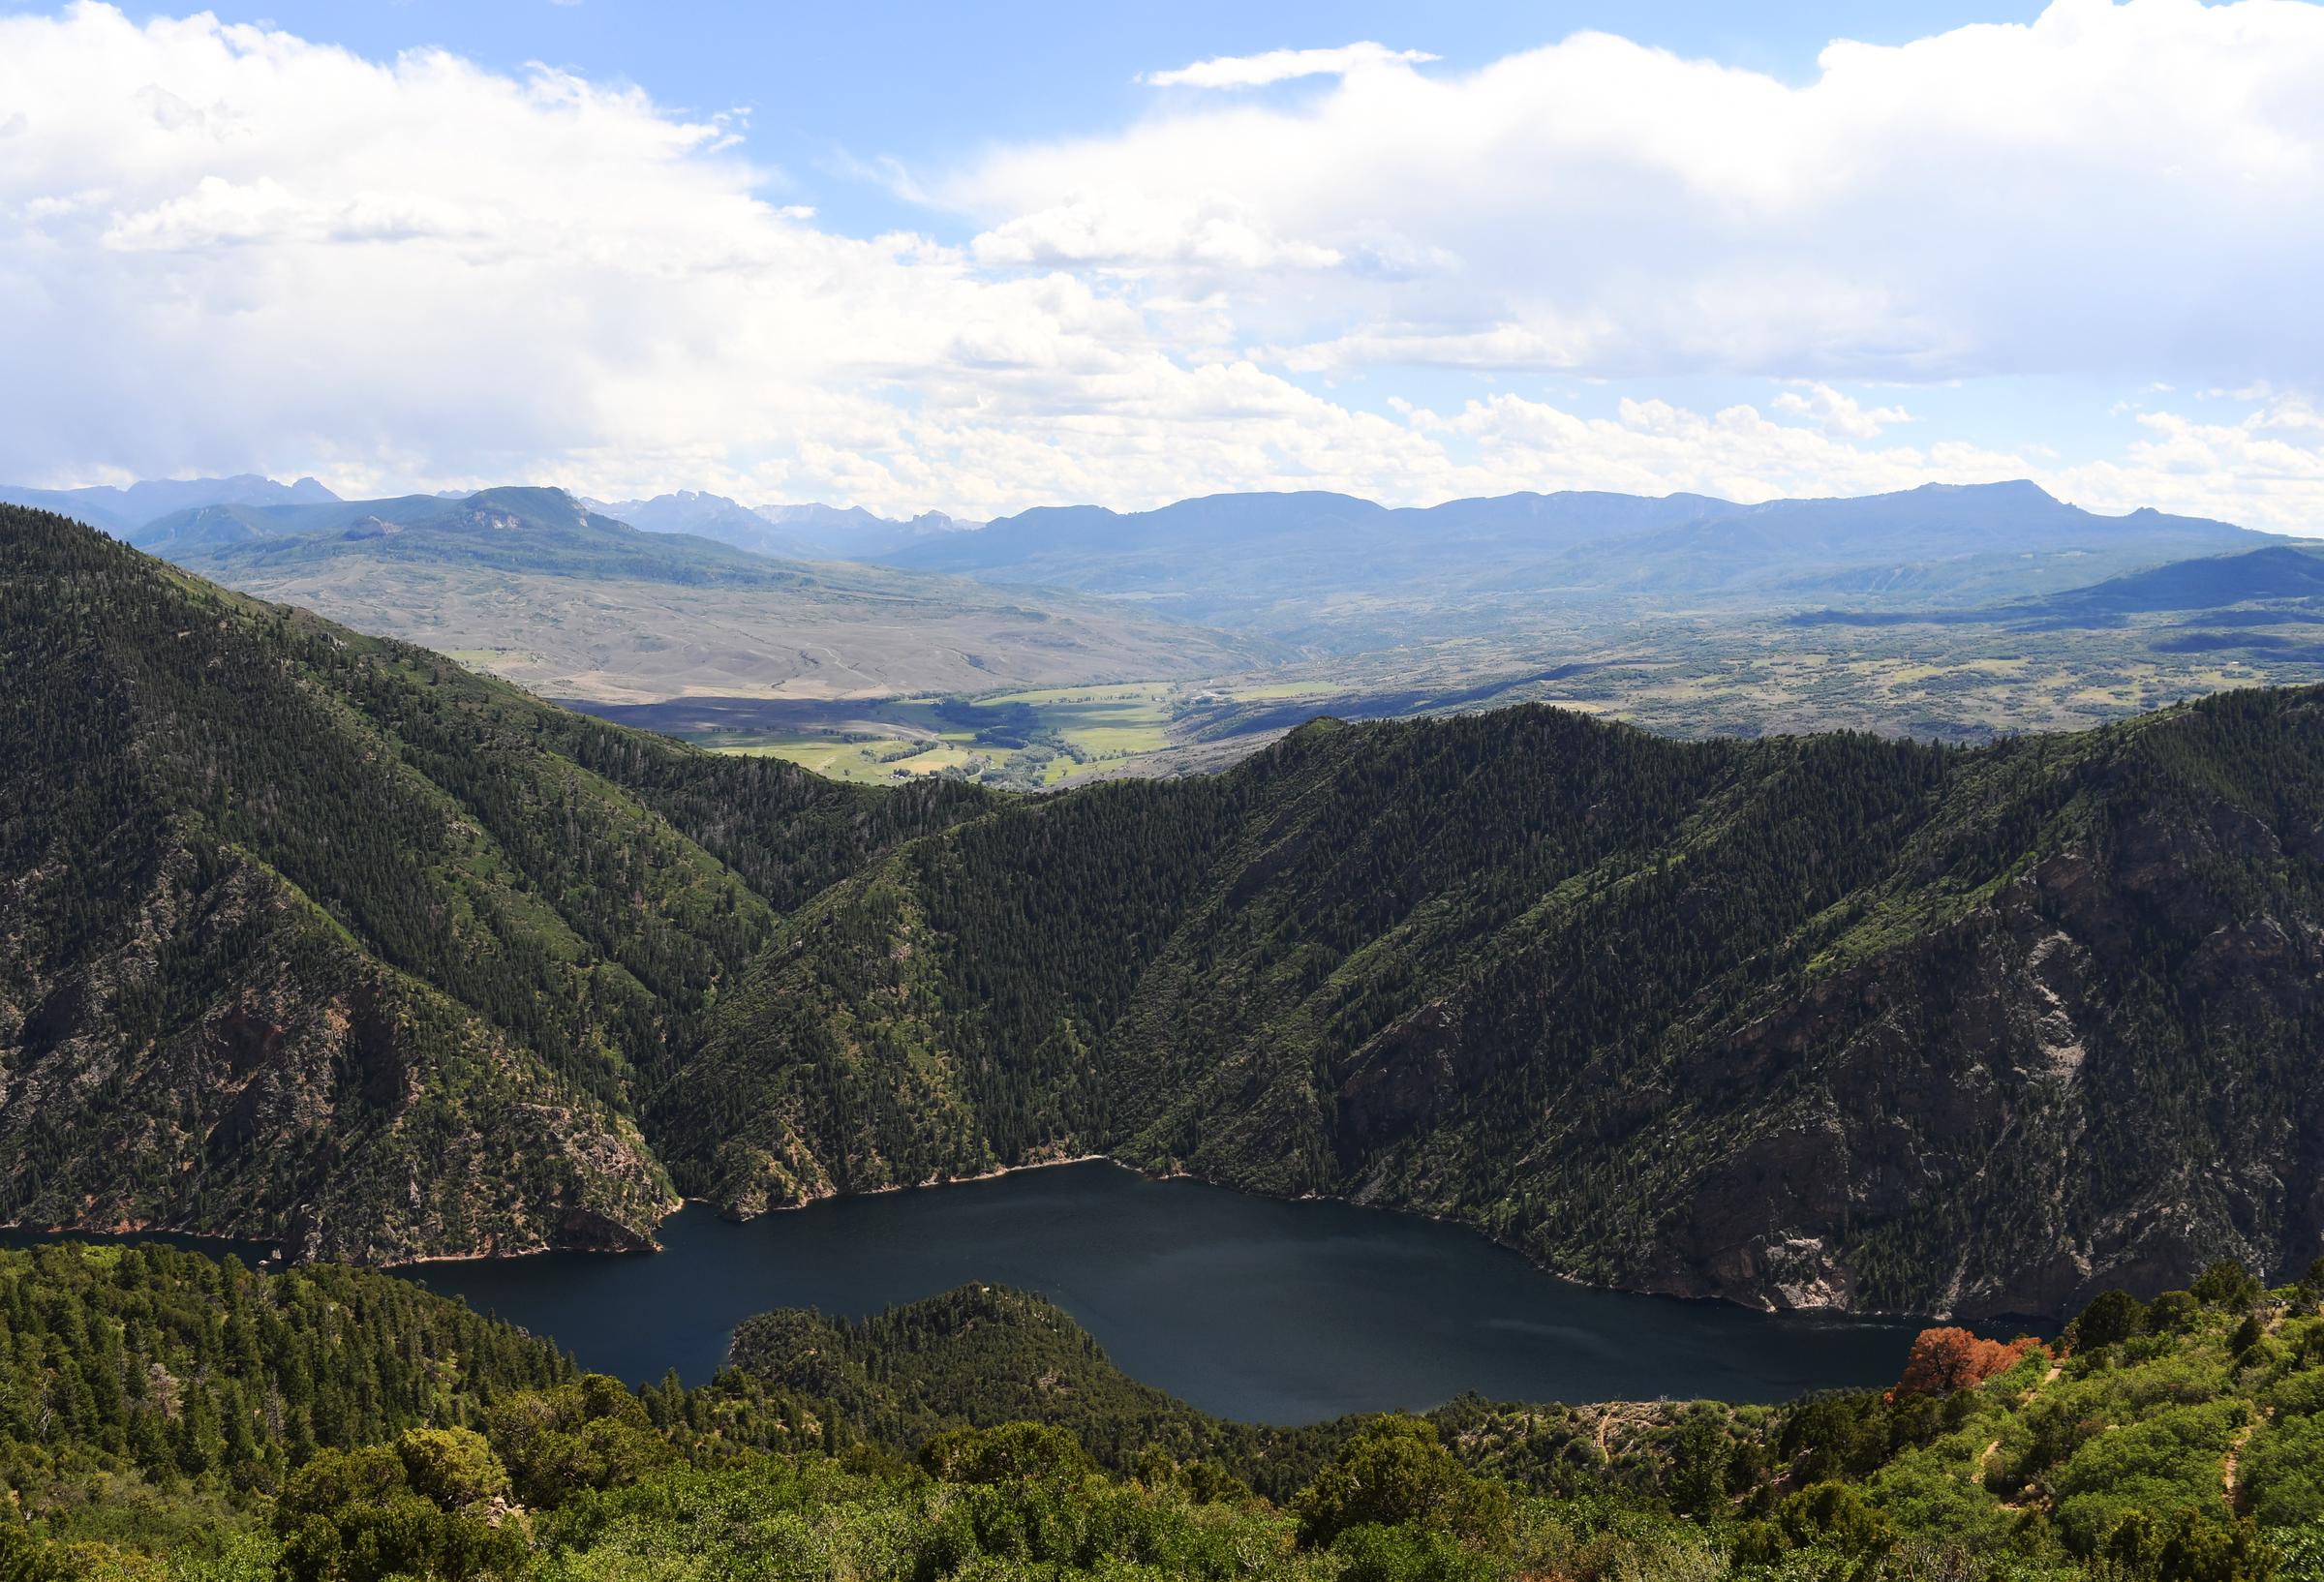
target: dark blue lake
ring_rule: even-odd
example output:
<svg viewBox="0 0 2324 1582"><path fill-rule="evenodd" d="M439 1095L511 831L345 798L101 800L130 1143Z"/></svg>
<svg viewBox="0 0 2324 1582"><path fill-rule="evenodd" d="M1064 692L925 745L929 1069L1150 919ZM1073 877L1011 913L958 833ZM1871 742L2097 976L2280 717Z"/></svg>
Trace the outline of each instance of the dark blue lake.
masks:
<svg viewBox="0 0 2324 1582"><path fill-rule="evenodd" d="M1074 1316L1128 1373L1217 1415L1292 1425L1357 1411L1430 1407L1466 1390L1503 1399L1574 1401L1671 1396L1770 1401L1818 1387L1893 1383L1918 1323L1759 1314L1733 1306L1592 1291L1554 1279L1465 1229L1352 1205L1266 1200L1184 1180L1154 1181L1103 1163L1024 1171L986 1181L831 1202L737 1225L691 1206L664 1224L658 1256L566 1255L429 1264L409 1275L561 1342L588 1367L647 1383L673 1366L688 1384L710 1378L739 1319L779 1305L858 1316L980 1279L1043 1293Z"/></svg>

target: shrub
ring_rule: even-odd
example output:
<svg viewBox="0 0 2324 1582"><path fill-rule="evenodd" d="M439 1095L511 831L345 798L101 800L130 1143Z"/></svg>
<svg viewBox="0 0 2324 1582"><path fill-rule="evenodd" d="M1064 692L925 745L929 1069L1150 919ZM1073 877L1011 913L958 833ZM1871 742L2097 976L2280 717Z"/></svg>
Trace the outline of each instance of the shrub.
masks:
<svg viewBox="0 0 2324 1582"><path fill-rule="evenodd" d="M1779 1566L1787 1553L1803 1550L1819 1550L1853 1558L1871 1557L1893 1546L1897 1535L1888 1517L1850 1486L1833 1480L1813 1484L1782 1501L1771 1519L1745 1523L1736 1536L1733 1557L1738 1566Z"/></svg>
<svg viewBox="0 0 2324 1582"><path fill-rule="evenodd" d="M276 1505L273 1527L284 1545L280 1567L285 1582L384 1582L389 1577L430 1577L442 1582L512 1574L523 1566L530 1546L518 1521L488 1506L491 1491L507 1487L506 1475L480 1438L468 1431L413 1430L389 1445L350 1452L324 1450L290 1477Z"/></svg>
<svg viewBox="0 0 2324 1582"><path fill-rule="evenodd" d="M2135 1297L2122 1290L2110 1290L2097 1295L2069 1325L2067 1333L2070 1349L2077 1352L2095 1350L2118 1343L2139 1333L2146 1325L2145 1311Z"/></svg>
<svg viewBox="0 0 2324 1582"><path fill-rule="evenodd" d="M1474 1546L1485 1547L1505 1540L1512 1522L1507 1489L1467 1473L1438 1441L1434 1426L1419 1418L1391 1416L1365 1424L1292 1503L1303 1543L1326 1546L1349 1529L1368 1524L1393 1526L1410 1523L1450 1534Z"/></svg>
<svg viewBox="0 0 2324 1582"><path fill-rule="evenodd" d="M2310 1370L2292 1375L2275 1385L2265 1397L2278 1418L2310 1415L2324 1411L2324 1371Z"/></svg>
<svg viewBox="0 0 2324 1582"><path fill-rule="evenodd" d="M2165 1522L2143 1509L2129 1511L2107 1537L2104 1552L2108 1574L2136 1582L2275 1582L2279 1562L2274 1549L2248 1521L2222 1521L2189 1506Z"/></svg>
<svg viewBox="0 0 2324 1582"><path fill-rule="evenodd" d="M1394 1526L1367 1523L1348 1529L1332 1542L1331 1551L1343 1564L1338 1582L1485 1582L1495 1574L1490 1563L1463 1547L1449 1535L1409 1524Z"/></svg>
<svg viewBox="0 0 2324 1582"><path fill-rule="evenodd" d="M923 1468L941 1481L960 1483L988 1484L1083 1476L1094 1471L1096 1465L1079 1441L1059 1428L1031 1422L1013 1422L987 1429L960 1428L936 1435L923 1446L920 1457Z"/></svg>
<svg viewBox="0 0 2324 1582"><path fill-rule="evenodd" d="M520 1394L496 1404L487 1416L486 1432L494 1449L508 1468L516 1496L527 1506L552 1509L580 1491L624 1487L671 1463L677 1454L665 1437L656 1431L644 1405L618 1380L591 1374L573 1384Z"/></svg>
<svg viewBox="0 0 2324 1582"><path fill-rule="evenodd" d="M411 1490L446 1509L459 1509L508 1495L510 1478L482 1435L467 1429L417 1429L405 1433L393 1445Z"/></svg>
<svg viewBox="0 0 2324 1582"><path fill-rule="evenodd" d="M1713 1407L1691 1413L1670 1444L1670 1466L1665 1480L1665 1492L1673 1508L1685 1514L1704 1515L1726 1507L1733 1460L1724 1413Z"/></svg>
<svg viewBox="0 0 2324 1582"><path fill-rule="evenodd" d="M2295 1530L2275 1532L2269 1536L2279 1559L2278 1582L2324 1582L2324 1523L2312 1523Z"/></svg>
<svg viewBox="0 0 2324 1582"><path fill-rule="evenodd" d="M2195 1407L2171 1408L2085 1439L2056 1478L2056 1516L2064 1542L2078 1555L2094 1555L2132 1510L2170 1511L2186 1506L2220 1503L2220 1464L2237 1427L2248 1418L2249 1407L2243 1401L2231 1400Z"/></svg>
<svg viewBox="0 0 2324 1582"><path fill-rule="evenodd" d="M1946 1395L1959 1390L1972 1388L2015 1364L2035 1345L2029 1336L2006 1344L1979 1338L1963 1327L1941 1327L1922 1330L1915 1339L1894 1395Z"/></svg>
<svg viewBox="0 0 2324 1582"><path fill-rule="evenodd" d="M1794 1405L1787 1415L1778 1441L1779 1453L1793 1464L1794 1477L1803 1484L1836 1476L1866 1474L1884 1460L1890 1447L1885 1405L1880 1395L1869 1392L1836 1392L1808 1397Z"/></svg>
<svg viewBox="0 0 2324 1582"><path fill-rule="evenodd" d="M2147 1309L2146 1319L2148 1330L2157 1335L2177 1335L2186 1333L2192 1327L2200 1313L2201 1300L2190 1291L2167 1291L2158 1294Z"/></svg>
<svg viewBox="0 0 2324 1582"><path fill-rule="evenodd" d="M2196 1299L2210 1306L2231 1310L2247 1308L2258 1301L2263 1293L2261 1282L2240 1263L2230 1259L2212 1263L2194 1282L2190 1292Z"/></svg>
<svg viewBox="0 0 2324 1582"><path fill-rule="evenodd" d="M2238 1459L2238 1507L2267 1528L2293 1527L2324 1520L2324 1418L2312 1415L2288 1417L2263 1427L2248 1443Z"/></svg>

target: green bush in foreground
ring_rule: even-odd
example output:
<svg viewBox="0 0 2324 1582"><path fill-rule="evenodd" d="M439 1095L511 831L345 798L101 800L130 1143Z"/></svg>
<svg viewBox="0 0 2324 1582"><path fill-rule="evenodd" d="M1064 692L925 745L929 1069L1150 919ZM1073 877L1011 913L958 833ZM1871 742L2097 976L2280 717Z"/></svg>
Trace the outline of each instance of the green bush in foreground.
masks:
<svg viewBox="0 0 2324 1582"><path fill-rule="evenodd" d="M2182 1302L2100 1296L2054 1349L2027 1343L1997 1372L1919 1367L1896 1390L1825 1392L1775 1409L1695 1403L1558 1407L1459 1401L1434 1412L1276 1430L1224 1423L1126 1381L1069 1319L1040 1299L985 1286L929 1300L851 1330L797 1314L748 1327L756 1363L783 1363L782 1346L835 1344L772 1380L735 1369L705 1387L629 1389L411 1286L372 1272L320 1269L274 1277L167 1249L59 1246L0 1257L0 1468L12 1511L0 1520L0 1582L607 1582L762 1578L1328 1582L2324 1582L2324 1281L2265 1293L2235 1270L2210 1270ZM314 1404L326 1382L348 1397L319 1433ZM1921 1361L1962 1342L1937 1331Z"/></svg>

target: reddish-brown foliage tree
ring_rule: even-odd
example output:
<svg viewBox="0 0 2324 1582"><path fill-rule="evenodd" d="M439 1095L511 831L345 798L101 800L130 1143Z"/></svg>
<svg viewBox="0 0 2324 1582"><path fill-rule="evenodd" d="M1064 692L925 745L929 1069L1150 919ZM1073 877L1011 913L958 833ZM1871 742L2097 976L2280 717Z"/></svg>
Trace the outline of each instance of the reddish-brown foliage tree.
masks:
<svg viewBox="0 0 2324 1582"><path fill-rule="evenodd" d="M1903 1374L1892 1395L1941 1395L1976 1385L2015 1364L2037 1343L2028 1336L2006 1344L1983 1339L1959 1326L1923 1329L1914 1341Z"/></svg>

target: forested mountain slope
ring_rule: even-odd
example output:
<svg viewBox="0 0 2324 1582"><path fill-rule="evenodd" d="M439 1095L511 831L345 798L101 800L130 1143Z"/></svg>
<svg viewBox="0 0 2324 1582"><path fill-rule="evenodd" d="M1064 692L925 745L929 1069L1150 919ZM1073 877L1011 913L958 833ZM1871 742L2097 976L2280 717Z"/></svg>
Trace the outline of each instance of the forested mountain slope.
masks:
<svg viewBox="0 0 2324 1582"><path fill-rule="evenodd" d="M2324 1228L2317 944L2324 920L2324 695L2295 691L2229 694L2103 730L1964 751L1853 736L1683 744L1539 708L1408 725L1313 726L1216 779L1108 785L994 812L909 844L785 919L749 979L711 1013L705 1045L647 1112L679 1181L741 1210L1087 1149L1269 1192L1336 1194L1462 1218L1583 1279L1757 1302L1946 1312L2057 1311L2106 1283L2156 1288L2227 1252L2268 1268L2306 1264Z"/></svg>
<svg viewBox="0 0 2324 1582"><path fill-rule="evenodd" d="M1312 724L1227 775L1010 801L945 781L882 792L831 784L773 760L716 757L550 708L430 654L223 593L58 518L10 510L0 533L0 1220L151 1224L281 1239L294 1254L372 1260L557 1245L639 1246L681 1190L743 1211L1091 1150L1267 1192L1337 1194L1461 1218L1578 1278L1746 1301L1940 1312L2058 1311L2107 1283L2154 1290L2224 1254L2271 1270L2306 1264L2324 1233L2318 988L2324 903L2324 694L2233 693L2095 732L1962 751L1857 736L1681 743L1544 708L1394 725Z"/></svg>
<svg viewBox="0 0 2324 1582"><path fill-rule="evenodd" d="M675 1198L632 1117L635 1097L688 1050L717 994L766 938L774 918L894 842L982 804L972 789L935 783L879 797L767 759L720 759L550 708L431 654L224 593L52 515L0 507L0 673L11 695L0 720L0 1221L159 1225L283 1240L294 1253L368 1260L565 1245L640 1246Z"/></svg>

